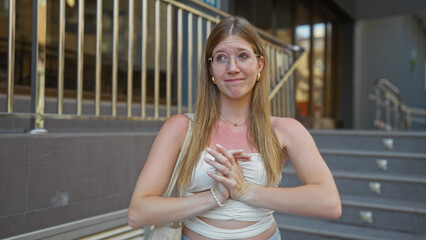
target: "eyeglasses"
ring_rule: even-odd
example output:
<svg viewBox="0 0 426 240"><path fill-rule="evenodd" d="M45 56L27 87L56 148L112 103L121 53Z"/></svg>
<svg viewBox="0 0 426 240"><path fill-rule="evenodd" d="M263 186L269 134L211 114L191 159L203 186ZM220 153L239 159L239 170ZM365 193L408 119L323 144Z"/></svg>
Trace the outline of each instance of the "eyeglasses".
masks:
<svg viewBox="0 0 426 240"><path fill-rule="evenodd" d="M235 55L234 57L236 61L240 67L245 67L251 65L256 57L260 57L260 55L255 54L249 51L242 51ZM222 69L226 68L231 60L230 56L224 53L218 53L207 59L211 61L213 66L217 68Z"/></svg>

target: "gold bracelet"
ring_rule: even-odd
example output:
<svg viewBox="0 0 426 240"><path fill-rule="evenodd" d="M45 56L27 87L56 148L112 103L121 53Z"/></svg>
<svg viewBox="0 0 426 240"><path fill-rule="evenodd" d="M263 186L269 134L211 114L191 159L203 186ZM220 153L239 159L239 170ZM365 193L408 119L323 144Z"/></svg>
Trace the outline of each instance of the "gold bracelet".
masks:
<svg viewBox="0 0 426 240"><path fill-rule="evenodd" d="M213 196L219 207L224 207L225 205L225 203L222 204L218 199L215 193L214 188L212 188L210 189Z"/></svg>

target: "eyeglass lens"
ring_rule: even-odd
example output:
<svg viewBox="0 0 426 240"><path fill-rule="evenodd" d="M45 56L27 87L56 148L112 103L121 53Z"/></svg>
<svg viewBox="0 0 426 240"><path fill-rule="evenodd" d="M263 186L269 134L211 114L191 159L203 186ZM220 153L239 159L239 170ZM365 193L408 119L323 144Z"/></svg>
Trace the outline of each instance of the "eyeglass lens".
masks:
<svg viewBox="0 0 426 240"><path fill-rule="evenodd" d="M253 63L253 62L255 55L247 51L243 51L239 53L234 57L236 61L239 65L243 65L251 63ZM227 54L223 53L217 53L219 54L215 54L212 58L212 63L217 67L223 67L227 66L231 59Z"/></svg>

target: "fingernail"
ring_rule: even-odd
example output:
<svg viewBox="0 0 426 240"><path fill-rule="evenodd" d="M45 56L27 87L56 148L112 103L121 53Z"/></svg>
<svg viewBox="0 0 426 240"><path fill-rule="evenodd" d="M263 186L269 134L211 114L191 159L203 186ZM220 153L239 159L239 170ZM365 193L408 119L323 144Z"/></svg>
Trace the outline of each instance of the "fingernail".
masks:
<svg viewBox="0 0 426 240"><path fill-rule="evenodd" d="M209 151L210 152L214 150L212 149L208 147L207 146L206 151Z"/></svg>
<svg viewBox="0 0 426 240"><path fill-rule="evenodd" d="M217 143L216 146L220 148L223 148L223 146L221 146L221 145Z"/></svg>

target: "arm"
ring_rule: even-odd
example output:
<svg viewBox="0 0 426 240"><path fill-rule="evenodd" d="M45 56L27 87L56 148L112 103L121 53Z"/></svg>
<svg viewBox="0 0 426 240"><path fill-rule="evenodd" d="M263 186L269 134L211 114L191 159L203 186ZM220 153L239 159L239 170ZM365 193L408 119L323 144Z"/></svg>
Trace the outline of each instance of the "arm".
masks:
<svg viewBox="0 0 426 240"><path fill-rule="evenodd" d="M286 150L299 178L301 179L303 186L288 188L279 188L262 186L249 184L249 190L239 200L247 203L253 206L271 209L279 212L283 212L292 214L328 218L338 218L341 214L341 207L340 198L331 173L320 154L309 132L296 120L285 118L276 118L274 123L277 135ZM223 183L229 189L231 196L242 196L239 192L243 189L247 189L245 180L241 180L241 173L238 173L238 169L231 167L233 173L227 173L225 168L218 164L215 164L216 168L223 171L227 177L218 176L214 174L210 175L219 182ZM226 157L225 150L218 149ZM228 164L226 160L221 161L224 165ZM232 158L227 160L232 163Z"/></svg>
<svg viewBox="0 0 426 240"><path fill-rule="evenodd" d="M276 118L276 132L279 139L283 139L283 147L288 151L288 156L298 175L304 186L289 188L273 188L269 187L255 186L245 201L252 205L269 208L277 211L300 215L329 218L338 218L341 214L341 207L340 198L333 178L329 169L320 154L312 137L306 129L297 120L286 118Z"/></svg>
<svg viewBox="0 0 426 240"><path fill-rule="evenodd" d="M215 201L210 191L206 192L198 193L192 196L183 198L171 198L161 197L167 186L170 179L178 156L187 132L189 120L184 115L176 115L167 120L157 136L152 146L146 162L136 184L129 207L128 220L129 225L134 228L148 225L169 223L200 214L217 206Z"/></svg>

